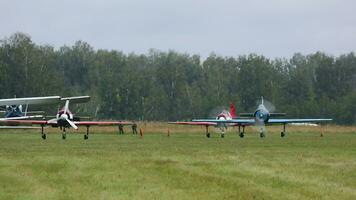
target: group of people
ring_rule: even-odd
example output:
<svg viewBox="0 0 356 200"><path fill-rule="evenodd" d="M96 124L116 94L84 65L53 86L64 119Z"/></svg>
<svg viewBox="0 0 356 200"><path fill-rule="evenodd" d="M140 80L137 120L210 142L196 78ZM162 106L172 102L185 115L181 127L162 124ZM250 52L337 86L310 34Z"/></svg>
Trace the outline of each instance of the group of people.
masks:
<svg viewBox="0 0 356 200"><path fill-rule="evenodd" d="M137 129L137 125L138 124L134 123L132 125L132 133L134 134L138 134ZM124 125L123 124L119 124L118 128L119 126L119 134L124 134L124 128L123 130Z"/></svg>

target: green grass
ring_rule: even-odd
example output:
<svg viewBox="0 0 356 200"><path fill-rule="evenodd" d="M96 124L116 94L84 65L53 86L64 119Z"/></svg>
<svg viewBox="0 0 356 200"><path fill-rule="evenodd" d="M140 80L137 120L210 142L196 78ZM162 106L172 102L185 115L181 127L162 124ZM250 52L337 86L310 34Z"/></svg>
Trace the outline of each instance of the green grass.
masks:
<svg viewBox="0 0 356 200"><path fill-rule="evenodd" d="M248 134L242 139L232 132L222 139L216 134L210 139L205 138L204 133L185 133L173 132L169 138L163 133L148 133L142 138L130 134L120 135L113 133L91 134L88 141L83 141L83 134L69 134L66 141L62 140L60 134L50 133L44 142L36 131L4 131L0 131L0 199L356 199L356 132L327 133L321 138L319 132L289 132L286 138L281 139L277 133L268 133L266 138L260 139L257 134Z"/></svg>

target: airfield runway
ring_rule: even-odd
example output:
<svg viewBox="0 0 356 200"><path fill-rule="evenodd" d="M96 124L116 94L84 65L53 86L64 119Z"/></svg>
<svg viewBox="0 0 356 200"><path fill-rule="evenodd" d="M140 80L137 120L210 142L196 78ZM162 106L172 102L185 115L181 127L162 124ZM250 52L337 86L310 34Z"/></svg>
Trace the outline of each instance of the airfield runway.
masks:
<svg viewBox="0 0 356 200"><path fill-rule="evenodd" d="M143 138L129 134L121 135L108 131L99 134L100 129L94 130L87 141L83 141L83 134L68 134L67 140L62 140L60 134L50 131L47 141L41 139L37 130L0 130L0 199L356 199L356 135L355 128L329 127L321 138L319 128L288 128L288 137L281 139L277 130L271 129L263 140L250 128L242 140L236 133L228 133L223 140L217 133L210 139L205 138L204 131L188 132L188 128L176 130L171 125L169 138L164 131L146 132Z"/></svg>

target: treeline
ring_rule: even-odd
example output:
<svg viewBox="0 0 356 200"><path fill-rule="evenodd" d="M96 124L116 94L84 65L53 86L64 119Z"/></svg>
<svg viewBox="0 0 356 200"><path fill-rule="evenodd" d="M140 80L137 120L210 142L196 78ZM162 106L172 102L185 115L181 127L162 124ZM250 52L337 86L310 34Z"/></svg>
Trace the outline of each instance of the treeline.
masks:
<svg viewBox="0 0 356 200"><path fill-rule="evenodd" d="M156 50L151 50L146 54L126 54L122 52L113 50L96 50L87 43L79 40L72 46L63 46L57 49L50 45L38 45L32 42L30 36L22 33L16 33L1 40L0 53L0 98L22 97L52 95L68 96L73 95L91 95L92 99L89 104L78 107L76 111L102 118L148 120L178 120L209 116L213 108L222 105L228 106L230 102L235 102L238 112L251 112L255 109L257 101L262 95L276 106L276 111L287 112L289 117L333 117L336 123L345 124L356 124L356 58L354 52L336 57L319 52L308 55L295 54L291 59L269 59L261 55L253 54L235 57L224 57L213 54L203 60L200 56L180 53L173 51L164 52Z"/></svg>

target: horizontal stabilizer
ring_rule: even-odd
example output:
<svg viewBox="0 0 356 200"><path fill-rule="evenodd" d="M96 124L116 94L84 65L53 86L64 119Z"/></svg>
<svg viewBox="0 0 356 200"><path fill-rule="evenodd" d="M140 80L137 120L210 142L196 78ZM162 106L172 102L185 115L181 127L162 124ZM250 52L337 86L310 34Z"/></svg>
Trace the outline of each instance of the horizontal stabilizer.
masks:
<svg viewBox="0 0 356 200"><path fill-rule="evenodd" d="M254 113L240 113L239 116L242 117L253 117Z"/></svg>
<svg viewBox="0 0 356 200"><path fill-rule="evenodd" d="M287 114L285 113L269 113L271 117L277 117L284 116ZM239 116L244 117L254 117L254 113L240 113Z"/></svg>
<svg viewBox="0 0 356 200"><path fill-rule="evenodd" d="M275 117L286 116L286 113L270 113L271 118L272 117Z"/></svg>

